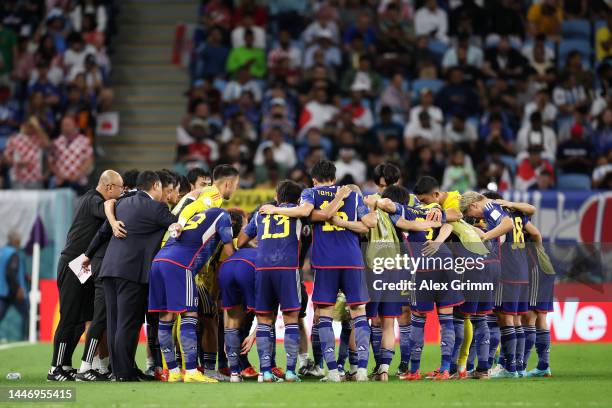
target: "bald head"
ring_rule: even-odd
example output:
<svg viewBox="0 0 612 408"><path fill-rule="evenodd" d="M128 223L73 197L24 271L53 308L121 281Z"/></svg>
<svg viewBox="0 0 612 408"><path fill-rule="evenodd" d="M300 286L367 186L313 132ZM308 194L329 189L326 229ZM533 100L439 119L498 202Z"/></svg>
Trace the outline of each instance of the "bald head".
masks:
<svg viewBox="0 0 612 408"><path fill-rule="evenodd" d="M96 189L103 195L106 200L111 199L116 199L122 194L123 190L123 180L120 174L113 170L105 170L101 175L99 179L98 185Z"/></svg>

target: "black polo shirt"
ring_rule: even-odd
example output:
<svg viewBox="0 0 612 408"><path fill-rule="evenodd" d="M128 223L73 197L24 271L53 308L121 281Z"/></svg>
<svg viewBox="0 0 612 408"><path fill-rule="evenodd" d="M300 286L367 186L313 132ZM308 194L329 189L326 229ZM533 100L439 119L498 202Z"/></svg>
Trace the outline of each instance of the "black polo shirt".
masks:
<svg viewBox="0 0 612 408"><path fill-rule="evenodd" d="M71 260L85 252L89 244L98 230L106 219L104 211L104 205L105 199L97 190L92 189L87 192L79 199L72 223L68 233L66 245L61 254Z"/></svg>

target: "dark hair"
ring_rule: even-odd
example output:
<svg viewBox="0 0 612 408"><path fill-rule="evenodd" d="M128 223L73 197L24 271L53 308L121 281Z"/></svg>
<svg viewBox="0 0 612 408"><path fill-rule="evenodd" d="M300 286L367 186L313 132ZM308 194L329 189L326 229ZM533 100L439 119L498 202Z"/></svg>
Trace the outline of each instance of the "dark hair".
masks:
<svg viewBox="0 0 612 408"><path fill-rule="evenodd" d="M439 182L433 177L429 176L423 176L419 178L413 189L415 195L419 195L432 193L435 190L440 188Z"/></svg>
<svg viewBox="0 0 612 408"><path fill-rule="evenodd" d="M138 185L138 181L137 180L139 175L139 171L137 169L133 169L125 172L122 178L123 178L124 186L129 189L134 189Z"/></svg>
<svg viewBox="0 0 612 408"><path fill-rule="evenodd" d="M160 182L160 177L155 171L145 170L138 175L137 180L137 188L143 191L147 191L151 190L156 183Z"/></svg>
<svg viewBox="0 0 612 408"><path fill-rule="evenodd" d="M374 182L378 185L380 178L384 179L387 186L391 186L399 181L401 173L400 168L395 165L391 163L382 163L375 167L373 174Z"/></svg>
<svg viewBox="0 0 612 408"><path fill-rule="evenodd" d="M495 191L488 190L488 191L483 192L482 195L489 199L495 200L504 198L502 196L502 195Z"/></svg>
<svg viewBox="0 0 612 408"><path fill-rule="evenodd" d="M246 213L240 208L231 208L227 210L230 216L231 223L232 229L232 235L235 239L239 235L244 223L244 218L246 217Z"/></svg>
<svg viewBox="0 0 612 408"><path fill-rule="evenodd" d="M387 198L394 202L404 205L408 203L410 198L410 194L408 190L401 186L391 185L386 188L382 194L382 198Z"/></svg>
<svg viewBox="0 0 612 408"><path fill-rule="evenodd" d="M180 175L178 181L180 185L179 192L180 195L184 195L190 192L190 183L186 176Z"/></svg>
<svg viewBox="0 0 612 408"><path fill-rule="evenodd" d="M311 177L319 182L328 182L336 180L336 168L333 162L328 160L323 159L314 164L311 170Z"/></svg>
<svg viewBox="0 0 612 408"><path fill-rule="evenodd" d="M239 174L238 170L236 169L232 166L228 164L220 164L222 165L217 165L213 170L213 181L215 181L228 177L237 177Z"/></svg>
<svg viewBox="0 0 612 408"><path fill-rule="evenodd" d="M287 203L296 204L298 203L303 189L302 185L294 181L290 180L284 180L278 183L276 191L278 203Z"/></svg>
<svg viewBox="0 0 612 408"><path fill-rule="evenodd" d="M202 168L197 167L192 169L187 173L187 179L190 184L195 185L196 182L198 178L202 177L203 178L210 178L210 173Z"/></svg>
<svg viewBox="0 0 612 408"><path fill-rule="evenodd" d="M165 170L160 170L156 172L162 185L162 188L165 188L171 185L174 185L175 181L175 179L172 174Z"/></svg>
<svg viewBox="0 0 612 408"><path fill-rule="evenodd" d="M530 116L530 123L532 123L535 121L542 121L542 115L539 111L535 110Z"/></svg>

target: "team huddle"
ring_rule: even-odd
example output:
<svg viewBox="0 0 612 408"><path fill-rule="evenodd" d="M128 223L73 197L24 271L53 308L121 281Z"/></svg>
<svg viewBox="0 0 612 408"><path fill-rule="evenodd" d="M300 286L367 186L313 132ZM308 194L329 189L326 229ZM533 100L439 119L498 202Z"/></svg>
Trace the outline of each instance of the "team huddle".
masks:
<svg viewBox="0 0 612 408"><path fill-rule="evenodd" d="M396 373L400 380L430 380L546 377L551 375L549 364L550 334L545 314L552 311L554 271L542 244L541 234L530 221L536 210L531 204L505 201L497 193L443 192L434 178L422 177L411 192L399 185L400 169L392 164L381 164L373 170L379 194L364 196L357 185L337 186L334 162L320 160L310 171L313 187L309 188L288 179L277 184L274 202L264 204L248 216L242 209L222 209L223 200L230 200L240 182L237 170L227 164L215 167L210 182L203 171L195 171L188 179L192 191L179 200L178 180L161 173L150 180L139 199L152 195L154 183L161 184L158 200L169 205L174 215L156 223L168 228L148 270L147 329L147 372L127 366L121 370L138 373L137 378L170 382L239 382L250 378L263 382L300 382L303 377L317 377L326 382L388 380L396 346L396 323L399 327L400 363ZM95 316L89 329L80 371L74 375L61 342L56 348L48 380L99 381L113 379L103 345L104 297L102 293L100 322ZM425 323L434 312L439 320L441 361L437 370L422 374L420 368L425 336ZM107 239L125 237L124 224L114 212L114 199L105 203L106 222L84 253L90 258L98 250L104 229ZM380 275L371 273L373 262L382 255L390 259L402 253L421 262ZM308 254L314 275L312 327L307 327L306 311L308 299L301 272ZM275 323L280 310L284 324L285 369L277 366ZM391 287L399 281L410 282L410 289L397 292L374 289L380 286ZM260 368L256 371L248 361L248 353L256 345ZM133 341L115 347L128 349L126 365L133 364ZM537 367L527 372L527 365L534 345L537 352ZM477 267L460 269L445 261L460 259ZM333 321L341 322L340 342L337 347ZM371 347L376 367L368 374ZM105 281L106 302L113 301ZM109 261L105 256L101 275ZM488 289L469 290L474 285Z"/></svg>

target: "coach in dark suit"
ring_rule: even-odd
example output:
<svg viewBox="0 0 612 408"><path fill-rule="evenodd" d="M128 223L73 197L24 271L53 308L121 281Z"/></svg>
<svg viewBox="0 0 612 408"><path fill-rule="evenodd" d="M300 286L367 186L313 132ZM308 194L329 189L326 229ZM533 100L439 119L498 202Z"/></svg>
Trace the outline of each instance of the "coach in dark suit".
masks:
<svg viewBox="0 0 612 408"><path fill-rule="evenodd" d="M127 233L126 238L120 239L112 237L103 260L100 275L103 281L107 308L107 334L111 365L117 381L129 381L135 379L134 358L140 329L143 323L146 307L149 273L153 258L159 247L164 233L170 226L178 228L177 217L170 212L166 204L160 202L162 195L162 186L158 175L151 171L144 171L139 175L137 184L140 191L133 196L119 201L116 208L116 217L124 222Z"/></svg>

